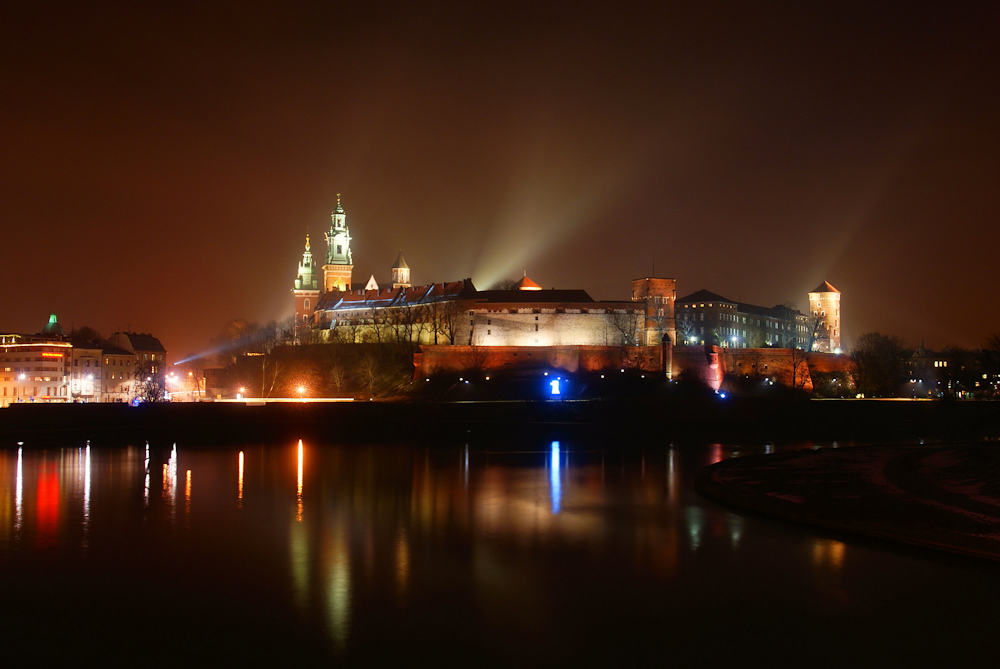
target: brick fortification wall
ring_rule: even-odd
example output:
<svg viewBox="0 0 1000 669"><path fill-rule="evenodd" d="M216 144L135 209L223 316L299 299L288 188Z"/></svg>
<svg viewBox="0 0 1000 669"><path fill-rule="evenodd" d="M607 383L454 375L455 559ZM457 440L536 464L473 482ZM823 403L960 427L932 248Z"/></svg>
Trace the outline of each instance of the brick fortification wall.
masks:
<svg viewBox="0 0 1000 669"><path fill-rule="evenodd" d="M423 378L438 373L459 373L471 370L494 371L529 371L537 369L557 369L570 373L611 371L626 367L656 372L661 369L661 346L625 347L611 346L568 345L564 346L421 346L421 352L414 356L414 378ZM689 369L711 387L718 389L724 369L722 356L706 354L706 348L698 346L674 348L672 358L674 378Z"/></svg>
<svg viewBox="0 0 1000 669"><path fill-rule="evenodd" d="M459 373L471 370L494 371L529 371L537 369L556 369L571 373L612 371L623 367L640 368L652 372L661 370L661 346L629 347L607 346L567 345L563 346L421 346L421 352L414 356L414 378L422 378L438 373ZM788 349L720 349L716 347L682 346L672 348L672 370L674 379L686 372L695 375L711 388L719 389L724 373L741 374L752 373L750 364L757 364L761 375L771 377L786 385L792 385L792 368L796 361L805 358L805 363L798 363L798 384L808 391L812 390L810 370L819 372L846 371L850 363L848 356L819 353L792 352Z"/></svg>

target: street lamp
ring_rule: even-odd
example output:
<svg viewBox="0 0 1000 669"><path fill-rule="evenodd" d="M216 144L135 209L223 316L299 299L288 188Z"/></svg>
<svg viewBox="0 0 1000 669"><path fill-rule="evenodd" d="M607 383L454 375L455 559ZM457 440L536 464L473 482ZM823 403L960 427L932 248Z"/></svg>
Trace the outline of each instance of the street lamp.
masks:
<svg viewBox="0 0 1000 669"><path fill-rule="evenodd" d="M306 389L302 386L298 386L297 390L299 394L300 398L304 400L303 396Z"/></svg>
<svg viewBox="0 0 1000 669"><path fill-rule="evenodd" d="M21 402L21 398L17 396L20 384L19 383L15 385L15 395L18 402ZM18 381L22 381L25 380L26 376L24 373L20 373L17 377Z"/></svg>

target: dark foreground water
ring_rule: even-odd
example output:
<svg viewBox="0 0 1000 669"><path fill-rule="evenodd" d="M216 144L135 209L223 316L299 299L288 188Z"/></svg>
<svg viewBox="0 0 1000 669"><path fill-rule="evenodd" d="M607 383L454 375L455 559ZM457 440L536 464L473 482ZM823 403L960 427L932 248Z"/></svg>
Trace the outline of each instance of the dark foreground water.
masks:
<svg viewBox="0 0 1000 669"><path fill-rule="evenodd" d="M358 665L405 663L540 665L722 662L838 665L991 663L1000 654L1000 566L840 536L834 537L769 519L736 513L701 498L690 485L698 468L733 455L778 450L771 446L680 446L627 450L564 442L529 442L501 452L474 445L436 448L335 446L291 441L284 445L228 449L68 447L60 450L0 449L0 636L3 664L86 664L94 657L129 665L226 664L285 666L340 661Z"/></svg>

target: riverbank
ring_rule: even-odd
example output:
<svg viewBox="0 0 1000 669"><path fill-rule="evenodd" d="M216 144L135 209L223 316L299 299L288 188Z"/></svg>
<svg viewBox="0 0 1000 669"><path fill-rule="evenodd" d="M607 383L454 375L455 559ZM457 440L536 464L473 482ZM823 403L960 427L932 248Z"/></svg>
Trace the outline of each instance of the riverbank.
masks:
<svg viewBox="0 0 1000 669"><path fill-rule="evenodd" d="M706 467L697 475L696 488L708 498L743 509L818 527L1000 562L1000 442L927 446L882 446L795 452L734 458Z"/></svg>
<svg viewBox="0 0 1000 669"><path fill-rule="evenodd" d="M118 404L19 404L0 411L0 445L9 446L18 441L42 446L85 440L113 444L157 440L204 444L283 440L292 434L322 442L453 441L468 435L502 442L533 434L551 434L555 438L602 439L611 447L639 447L685 440L734 443L751 440L850 440L874 442L914 440L921 438L955 442L1000 436L1000 402L835 400L710 397L593 400L481 402L375 402L251 404L233 403L152 404L135 407Z"/></svg>

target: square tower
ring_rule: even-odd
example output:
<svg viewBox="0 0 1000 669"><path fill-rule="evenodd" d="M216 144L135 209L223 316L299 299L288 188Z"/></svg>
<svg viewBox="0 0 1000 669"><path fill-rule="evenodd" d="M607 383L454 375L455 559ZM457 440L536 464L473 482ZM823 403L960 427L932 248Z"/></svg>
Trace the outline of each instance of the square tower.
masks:
<svg viewBox="0 0 1000 669"><path fill-rule="evenodd" d="M648 346L659 346L663 335L668 335L672 344L676 343L676 336L674 307L676 299L676 280L671 278L653 278L648 277L632 280L632 302L645 302L646 312L644 331L644 343Z"/></svg>

